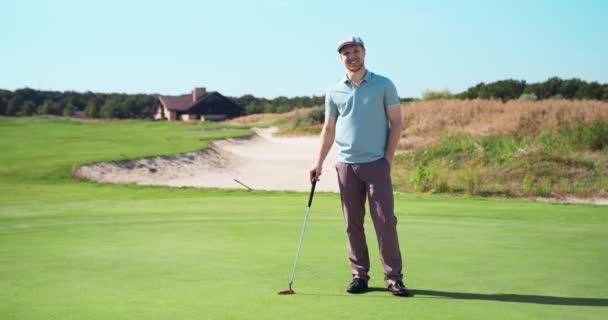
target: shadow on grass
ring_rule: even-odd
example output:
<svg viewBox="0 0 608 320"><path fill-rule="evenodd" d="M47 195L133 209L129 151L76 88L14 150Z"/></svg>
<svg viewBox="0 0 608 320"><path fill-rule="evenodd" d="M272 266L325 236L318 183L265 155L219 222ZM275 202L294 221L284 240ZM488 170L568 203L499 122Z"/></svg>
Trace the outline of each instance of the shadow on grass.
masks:
<svg viewBox="0 0 608 320"><path fill-rule="evenodd" d="M410 299L414 297L421 298L443 298L465 300L472 300L495 301L504 302L527 303L553 305L574 306L595 306L608 307L608 298L586 298L564 297L533 295L505 294L487 294L469 293L451 292L417 289L410 289L411 296L404 299ZM367 297L395 299L386 288L370 287L365 293L351 294L347 293L341 294L330 294L332 296L366 296L366 293L375 292L386 292L387 296L367 296ZM328 296L328 294L317 294L305 293L300 295Z"/></svg>
<svg viewBox="0 0 608 320"><path fill-rule="evenodd" d="M475 300L496 301L505 302L528 303L553 305L576 306L608 306L608 299L602 298L586 298L564 297L533 295L506 294L502 293L498 294L487 294L469 293L451 292L428 290L417 289L415 290L411 290L414 295L420 295L445 298L465 300Z"/></svg>

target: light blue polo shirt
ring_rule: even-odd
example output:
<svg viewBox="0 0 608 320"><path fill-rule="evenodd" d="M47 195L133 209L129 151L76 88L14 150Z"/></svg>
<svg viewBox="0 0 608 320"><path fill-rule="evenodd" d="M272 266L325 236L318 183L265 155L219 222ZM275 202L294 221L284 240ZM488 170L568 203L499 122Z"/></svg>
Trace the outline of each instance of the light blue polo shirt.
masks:
<svg viewBox="0 0 608 320"><path fill-rule="evenodd" d="M386 112L387 108L400 106L400 101L395 86L388 78L375 74L367 70L359 86L355 86L346 76L328 88L325 99L325 110L326 116L337 118L335 140L338 150L338 161L346 163L364 163L374 161L384 157L388 138L389 126Z"/></svg>

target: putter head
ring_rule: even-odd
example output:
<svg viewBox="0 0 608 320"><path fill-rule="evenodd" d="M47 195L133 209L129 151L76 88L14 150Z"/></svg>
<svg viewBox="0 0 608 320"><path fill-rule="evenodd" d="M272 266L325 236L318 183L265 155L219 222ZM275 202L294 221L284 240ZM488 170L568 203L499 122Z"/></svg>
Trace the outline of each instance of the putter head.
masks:
<svg viewBox="0 0 608 320"><path fill-rule="evenodd" d="M285 291L281 291L277 294L282 295L288 295L295 294L295 291L293 290L283 290Z"/></svg>

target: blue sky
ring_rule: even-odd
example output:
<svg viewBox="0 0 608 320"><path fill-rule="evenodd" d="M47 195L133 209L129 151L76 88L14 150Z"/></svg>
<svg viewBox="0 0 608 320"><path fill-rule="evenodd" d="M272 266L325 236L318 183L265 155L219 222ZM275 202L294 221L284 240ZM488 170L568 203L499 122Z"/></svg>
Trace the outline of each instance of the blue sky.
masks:
<svg viewBox="0 0 608 320"><path fill-rule="evenodd" d="M459 92L480 82L489 82L510 78L536 82L555 76L608 83L608 1L593 0L425 1L353 0L349 1L311 0L307 1L273 0L242 1L232 0L199 1L181 0L80 0L7 0L0 6L0 88L12 90L25 87L44 90L177 94L188 93L192 87L199 86L230 96L250 94L260 97L322 95L329 84L341 77L345 72L335 49L337 41L349 34L360 35L366 43L368 69L392 78L401 97L418 97L426 89Z"/></svg>

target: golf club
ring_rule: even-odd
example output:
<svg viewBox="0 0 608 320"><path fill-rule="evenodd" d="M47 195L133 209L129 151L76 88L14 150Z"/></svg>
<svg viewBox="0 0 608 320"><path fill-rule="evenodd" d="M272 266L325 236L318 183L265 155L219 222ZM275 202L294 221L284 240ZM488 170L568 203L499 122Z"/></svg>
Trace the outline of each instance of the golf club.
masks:
<svg viewBox="0 0 608 320"><path fill-rule="evenodd" d="M295 292L292 288L293 283L296 269L302 242L304 234L309 213L313 197L316 184L316 179L313 179L307 207L301 233L297 250L294 265L292 271L291 278L289 284L289 290L280 291L278 294L281 295L286 295L295 294Z"/></svg>

